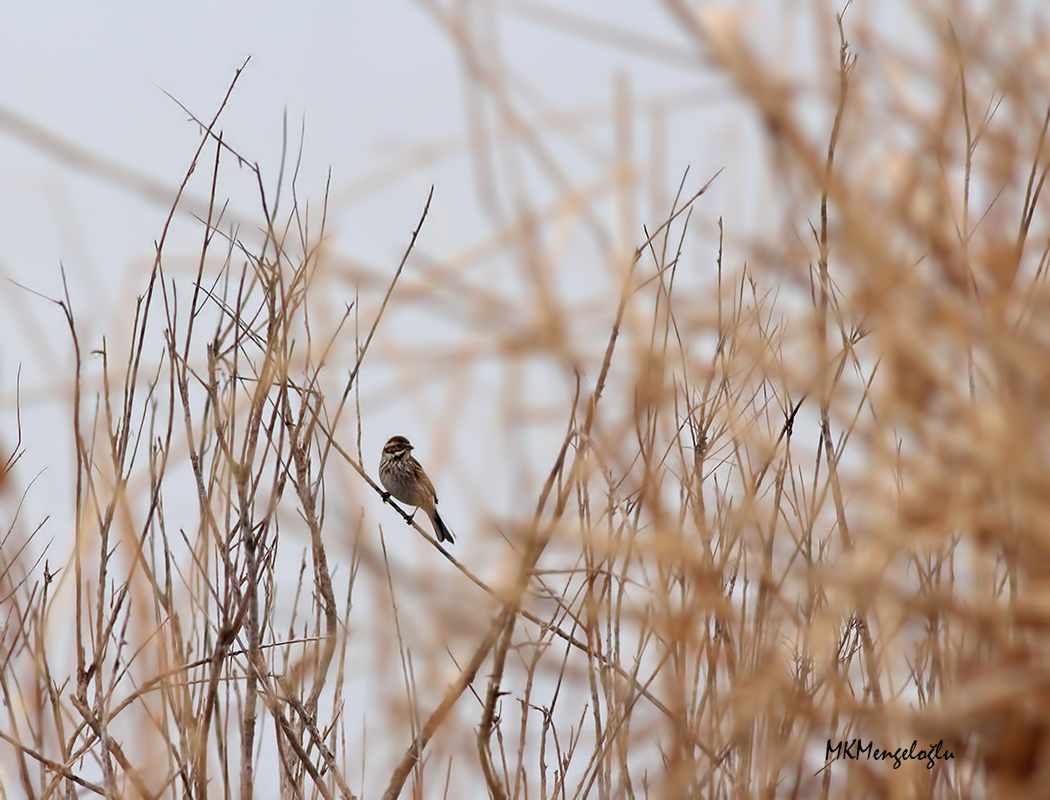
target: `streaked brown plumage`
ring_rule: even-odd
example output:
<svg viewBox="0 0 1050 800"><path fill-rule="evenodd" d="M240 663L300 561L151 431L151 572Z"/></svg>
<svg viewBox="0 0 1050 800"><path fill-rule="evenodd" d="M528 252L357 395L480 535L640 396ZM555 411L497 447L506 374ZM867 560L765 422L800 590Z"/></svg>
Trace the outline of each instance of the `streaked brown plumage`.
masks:
<svg viewBox="0 0 1050 800"><path fill-rule="evenodd" d="M389 439L383 449L379 471L381 482L389 495L401 502L422 509L429 517L439 541L454 542L452 534L441 519L436 508L438 500L432 483L420 464L411 454L413 447L405 436L396 435Z"/></svg>

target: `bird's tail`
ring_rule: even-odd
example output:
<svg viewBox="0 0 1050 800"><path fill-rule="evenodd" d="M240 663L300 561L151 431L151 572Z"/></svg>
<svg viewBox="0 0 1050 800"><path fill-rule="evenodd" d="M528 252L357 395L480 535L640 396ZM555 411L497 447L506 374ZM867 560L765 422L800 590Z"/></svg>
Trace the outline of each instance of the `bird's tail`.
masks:
<svg viewBox="0 0 1050 800"><path fill-rule="evenodd" d="M440 543L446 540L449 544L453 544L454 540L451 532L447 527L435 509L431 517L435 532Z"/></svg>

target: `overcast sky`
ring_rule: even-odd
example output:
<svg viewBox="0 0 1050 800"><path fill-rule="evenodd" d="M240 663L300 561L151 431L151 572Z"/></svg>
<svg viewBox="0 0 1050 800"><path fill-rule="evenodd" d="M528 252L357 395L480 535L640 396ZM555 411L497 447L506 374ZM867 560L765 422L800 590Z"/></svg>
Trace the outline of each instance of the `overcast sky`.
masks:
<svg viewBox="0 0 1050 800"><path fill-rule="evenodd" d="M79 6L32 5L6 18L0 37L0 138L0 269L8 278L53 298L61 294L60 265L64 265L82 340L92 349L107 335L111 347L128 335L134 298L142 293L167 211L200 139L187 113L210 120L239 68L248 61L218 126L226 142L260 167L271 199L276 189L286 122L292 159L302 143L297 195L319 210L330 170L329 249L336 260L387 276L403 250L432 184L436 196L405 282L490 236L491 224L465 137L469 128L462 57L436 15L420 4L397 3L227 4L186 3L164 7L125 3ZM646 170L656 164L664 202L689 166L694 190L722 167L730 167L703 207L706 230L733 205L753 206L754 176L747 176L745 117L728 102L723 83L706 68L671 16L653 3L567 3L576 14L596 16L619 35L592 26L587 36L571 32L572 24L532 12L475 14L478 26L489 26L516 103L532 119L563 118L571 122L547 142L569 180L585 186L606 174L615 139L611 110L618 78L636 106L633 149ZM68 490L68 420L71 350L60 310L5 281L0 293L4 347L0 354L0 396L4 412L12 412L16 372L21 367L26 454L20 473ZM219 192L232 200L228 216L258 225L258 202L251 176L227 162ZM169 272L195 262L201 228L184 214L165 243ZM364 436L370 451L421 412L390 407L385 396ZM409 315L407 331L429 341L456 322ZM640 191L643 217L628 238L641 241L641 225L662 219L649 184ZM202 169L189 186L186 207L205 197L211 169ZM583 269L567 272L567 285L586 294L590 287ZM417 438L429 436L433 418L404 430ZM354 287L344 282L336 306L353 300ZM537 203L557 193L535 182ZM499 286L505 280L496 267L482 280ZM375 296L366 293L361 306L374 310ZM400 338L392 335L377 342L378 351ZM438 379L428 389L448 397ZM449 487L447 504L455 505L457 489ZM4 441L13 437L9 416Z"/></svg>
<svg viewBox="0 0 1050 800"><path fill-rule="evenodd" d="M374 471L382 442L397 432L413 438L442 498L443 517L459 535L459 553L490 548L494 560L473 563L482 574L507 548L499 536L479 537L485 518L505 519L535 504L533 478L551 464L550 441L535 433L563 429L568 384L554 364L530 364L521 398L507 397L508 371L484 362L488 341L529 323L518 318L521 271L511 252L474 257L493 238L499 216L472 151L467 70L451 32L427 3L396 2L25 4L0 25L0 249L0 311L0 447L13 447L16 374L21 371L24 458L3 504L9 510L36 475L21 516L28 531L50 514L42 539L68 555L73 480L70 424L72 348L60 310L32 292L59 298L63 265L83 346L125 352L135 298L143 292L167 212L201 138L189 114L210 120L239 68L246 64L218 126L226 143L260 168L271 200L277 190L285 134L291 160L302 146L296 196L318 216L330 174L325 287L333 314L360 295L363 327L368 325L433 185L435 198L392 310L373 345L379 363L408 363L413 381L375 366L361 373L364 465ZM747 257L746 241L776 223L762 127L661 4L621 0L557 3L575 16L561 18L532 3L463 4L497 56L501 81L519 112L542 131L542 143L569 184L586 194L597 218L632 247L644 241L643 226L659 225L687 168L687 195L724 170L695 210L689 264L711 265L718 219L725 218L729 265ZM559 292L581 306L579 341L595 346L580 354L586 366L600 356L619 289L584 224L573 219L560 250L556 224L549 238ZM805 5L771 2L729 5L764 58L812 84L827 77L825 55L837 55L835 38L821 42ZM641 174L634 230L617 230L615 203L592 188L607 178L617 148L613 106L619 90L632 111L631 152ZM247 239L260 220L253 176L226 158L219 191ZM165 269L175 279L189 280L200 248L201 226L182 212L165 246ZM894 28L895 41L908 42L912 29L900 3L857 3L851 18ZM522 180L538 208L565 193L524 156ZM373 517L404 544L405 527L357 482L349 484ZM500 320L487 320L469 299L484 289L496 293L507 310ZM189 183L184 209L207 197L211 156ZM514 408L522 412L520 435L495 440ZM464 352L480 354L468 374L444 361ZM497 202L514 208L514 191L498 181ZM711 277L698 266L681 278L701 285ZM357 500L328 490L343 512ZM823 132L828 120L817 112L806 122ZM338 351L350 366L352 345ZM602 23L580 24L576 14Z"/></svg>
<svg viewBox="0 0 1050 800"><path fill-rule="evenodd" d="M455 530L511 517L534 505L537 487L559 442L572 384L558 364L541 358L515 372L492 359L495 345L535 322L528 317L535 305L516 248L492 246L501 222L526 190L533 208L562 200L568 186L585 198L586 212L549 226L546 255L561 299L583 310L571 320L587 379L593 381L621 285L585 219L591 213L611 238L632 249L659 225L687 168L687 196L723 170L696 208L679 282L712 282L718 219L725 218L726 263L731 270L748 258L750 237L796 235L779 229L762 127L673 16L658 2L572 2L551 9L528 3L450 5L465 9L489 68L524 122L536 129L553 169L524 144L504 161L473 158L474 99L453 23L429 3L29 5L8 16L0 29L0 445L13 444L16 373L21 370L24 457L15 480L19 490L39 475L27 496L23 522L31 528L50 515L43 541L68 542L73 479L69 410L72 398L72 347L60 309L32 293L61 297L62 266L84 350L99 349L104 338L112 353L126 353L135 300L144 290L170 204L201 139L190 115L211 120L238 70L246 63L217 128L235 151L259 165L270 201L276 196L285 136L288 136L282 209L290 208L288 179L301 148L296 189L299 202L318 221L329 179L325 274L318 280L333 319L360 293L361 325L367 328L433 185L434 202L394 302L373 344L374 361L360 374L365 468L374 471L382 443L394 432L408 435L437 483L446 519ZM807 122L822 138L829 121L818 108L824 101L813 93L838 59L831 9L816 24L808 6L775 3L733 4L738 25L762 57L798 78L799 100L818 99ZM191 215L202 210L211 179L212 147L189 184L164 249L168 277L188 284L200 250L201 227ZM631 113L629 148L639 176L631 231L618 224L614 194L607 187L617 151L614 107L618 91ZM261 225L254 177L224 158L218 196L230 202L227 219L247 241ZM908 42L915 28L897 3L851 8L850 20L864 26L896 26L894 43ZM353 476L333 501L397 522ZM88 354L86 414L93 413L99 363ZM499 300L497 319L488 319L473 299L487 292ZM498 558L506 546L497 536L474 540ZM352 339L333 353L347 365L353 362ZM329 396L340 389L346 371L334 370ZM495 169L495 201L485 171Z"/></svg>

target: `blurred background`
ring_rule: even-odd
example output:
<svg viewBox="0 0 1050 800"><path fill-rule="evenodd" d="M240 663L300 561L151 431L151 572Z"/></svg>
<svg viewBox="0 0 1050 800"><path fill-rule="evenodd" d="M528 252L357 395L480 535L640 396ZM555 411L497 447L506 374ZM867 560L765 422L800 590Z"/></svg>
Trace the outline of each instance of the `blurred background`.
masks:
<svg viewBox="0 0 1050 800"><path fill-rule="evenodd" d="M13 454L2 484L6 745L0 743L0 783L9 796L76 792L69 770L112 795L233 795L280 781L285 794L378 796L433 720L402 794L416 796L979 796L991 791L1038 797L1045 714L1042 657L1045 465L1045 216L1040 209L1050 88L1046 11L1036 2L420 3L78 8L30 7L8 15L0 32L0 150L0 454ZM374 485L382 443L396 433L410 437L457 538L451 561L382 501ZM834 743L859 737L883 750L941 741L955 759L921 764L830 758ZM289 751L280 709L310 752ZM252 681L260 687L259 723L250 722ZM324 628L333 597L340 624ZM328 753L308 733L311 713Z"/></svg>

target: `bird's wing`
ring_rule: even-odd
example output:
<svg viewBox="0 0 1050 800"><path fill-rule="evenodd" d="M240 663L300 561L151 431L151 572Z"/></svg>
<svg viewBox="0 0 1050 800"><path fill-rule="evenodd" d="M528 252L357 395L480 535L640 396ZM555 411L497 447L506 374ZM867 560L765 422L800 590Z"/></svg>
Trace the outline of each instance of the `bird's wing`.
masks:
<svg viewBox="0 0 1050 800"><path fill-rule="evenodd" d="M428 475L423 471L420 476L422 481L429 491L434 500L435 504L437 504L438 500L434 487Z"/></svg>

